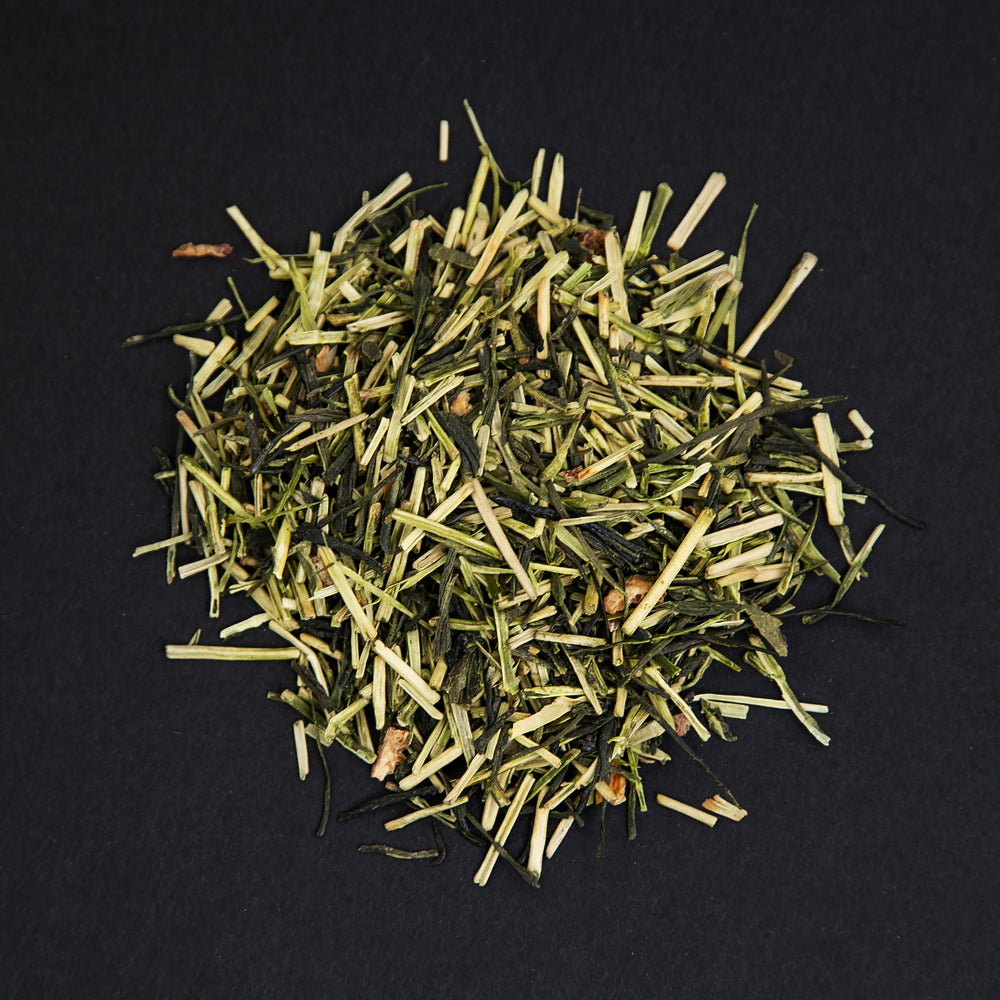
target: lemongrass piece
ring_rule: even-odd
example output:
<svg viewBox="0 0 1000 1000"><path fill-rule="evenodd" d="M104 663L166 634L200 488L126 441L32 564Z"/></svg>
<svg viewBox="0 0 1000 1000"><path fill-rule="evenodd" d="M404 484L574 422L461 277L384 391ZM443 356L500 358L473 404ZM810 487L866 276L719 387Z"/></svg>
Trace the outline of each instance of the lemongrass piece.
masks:
<svg viewBox="0 0 1000 1000"><path fill-rule="evenodd" d="M725 175L720 172L715 172L710 175L703 188L667 241L667 245L671 250L680 251L697 225L707 212L726 184Z"/></svg>
<svg viewBox="0 0 1000 1000"><path fill-rule="evenodd" d="M449 811L468 802L468 797L464 797L450 802L444 802L422 808L398 818L384 823L384 829L391 832L397 830L402 829L411 824L425 818Z"/></svg>
<svg viewBox="0 0 1000 1000"><path fill-rule="evenodd" d="M756 650L751 656L762 673L775 681L784 699L793 713L818 742L825 746L829 745L830 737L825 733L800 702L790 687L783 669L775 658L763 650Z"/></svg>
<svg viewBox="0 0 1000 1000"><path fill-rule="evenodd" d="M730 718L744 720L748 717L750 706L745 704L740 704L722 701L718 702L702 699L706 704L724 718Z"/></svg>
<svg viewBox="0 0 1000 1000"><path fill-rule="evenodd" d="M287 262L272 248L263 240L236 205L231 205L226 209L227 213L240 229L248 241L267 265L270 271L286 277L290 274Z"/></svg>
<svg viewBox="0 0 1000 1000"><path fill-rule="evenodd" d="M574 817L567 817L558 823L546 847L545 852L546 858L551 859L560 845L574 822Z"/></svg>
<svg viewBox="0 0 1000 1000"><path fill-rule="evenodd" d="M486 760L486 755L482 753L477 753L472 758L463 774L453 786L449 793L444 797L443 802L450 804L457 804L459 798L464 790L473 779Z"/></svg>
<svg viewBox="0 0 1000 1000"><path fill-rule="evenodd" d="M545 792L539 794L534 813L527 865L527 870L536 877L540 876L545 852L548 824L550 811L541 804Z"/></svg>
<svg viewBox="0 0 1000 1000"><path fill-rule="evenodd" d="M687 703L667 681L655 666L646 667L645 673L654 683L669 698L685 717L700 739L706 741L710 738L710 734Z"/></svg>
<svg viewBox="0 0 1000 1000"><path fill-rule="evenodd" d="M188 645L166 644L165 649L167 659L254 661L289 660L299 659L300 651L294 647L249 647Z"/></svg>
<svg viewBox="0 0 1000 1000"><path fill-rule="evenodd" d="M746 474L745 481L749 484L807 484L822 481L823 477L822 471L805 473L772 473L752 472Z"/></svg>
<svg viewBox="0 0 1000 1000"><path fill-rule="evenodd" d="M376 638L373 644L375 652L406 681L411 688L419 692L423 699L432 704L436 703L441 697L440 693L431 688L427 683L395 650L388 646L380 639Z"/></svg>
<svg viewBox="0 0 1000 1000"><path fill-rule="evenodd" d="M365 709L371 702L372 686L368 685L360 693L360 697L340 711L329 718L322 737L324 744L329 745L336 736L340 728Z"/></svg>
<svg viewBox="0 0 1000 1000"><path fill-rule="evenodd" d="M717 583L722 587L728 587L734 584L750 580L759 583L780 580L792 565L792 561L783 561L765 566L754 566L741 568L717 579Z"/></svg>
<svg viewBox="0 0 1000 1000"><path fill-rule="evenodd" d="M478 264L467 279L467 285L472 286L478 285L483 279L501 245L528 199L530 193L523 188L515 194L510 203L498 221L485 247L481 253Z"/></svg>
<svg viewBox="0 0 1000 1000"><path fill-rule="evenodd" d="M440 120L439 125L438 158L439 162L447 162L449 153L449 124L448 120Z"/></svg>
<svg viewBox="0 0 1000 1000"><path fill-rule="evenodd" d="M376 197L367 201L340 227L334 238L331 252L335 255L340 254L344 249L348 236L364 221L377 213L400 195L412 182L410 174L404 172L397 177Z"/></svg>
<svg viewBox="0 0 1000 1000"><path fill-rule="evenodd" d="M478 478L472 480L472 497L491 536L494 540L501 555L510 567L530 600L535 600L538 596L538 592L533 581L518 559Z"/></svg>
<svg viewBox="0 0 1000 1000"><path fill-rule="evenodd" d="M453 744L435 757L426 762L422 769L414 772L399 781L399 788L405 791L418 786L430 777L462 756L462 747L457 744Z"/></svg>
<svg viewBox="0 0 1000 1000"><path fill-rule="evenodd" d="M560 215L564 180L564 160L562 154L556 153L554 157L550 173L546 204L556 215Z"/></svg>
<svg viewBox="0 0 1000 1000"><path fill-rule="evenodd" d="M712 798L705 800L702 804L702 808L707 811L723 817L735 822L739 822L748 815L747 810L737 806L716 794Z"/></svg>
<svg viewBox="0 0 1000 1000"><path fill-rule="evenodd" d="M762 532L781 527L784 523L784 515L780 513L775 513L752 519L749 521L710 533L704 535L701 541L703 546L711 548L729 544L736 541L751 537Z"/></svg>
<svg viewBox="0 0 1000 1000"><path fill-rule="evenodd" d="M710 813L677 800L663 794L657 794L656 798L657 802L667 808L696 820L712 828L717 823L717 816Z"/></svg>
<svg viewBox="0 0 1000 1000"><path fill-rule="evenodd" d="M560 696L533 714L514 723L511 728L511 737L513 738L533 732L561 718L569 712L576 702L569 698Z"/></svg>
<svg viewBox="0 0 1000 1000"><path fill-rule="evenodd" d="M700 513L680 544L649 590L623 624L622 629L625 635L632 635L641 625L664 595L714 520L715 512L707 507Z"/></svg>
<svg viewBox="0 0 1000 1000"><path fill-rule="evenodd" d="M785 284L774 301L768 308L751 332L735 352L737 357L745 357L756 345L762 336L773 323L798 288L815 267L818 261L814 254L807 252L802 257L787 279Z"/></svg>
<svg viewBox="0 0 1000 1000"><path fill-rule="evenodd" d="M306 743L305 722L301 719L293 721L293 732L297 763L300 780L305 780L309 772L308 748Z"/></svg>
<svg viewBox="0 0 1000 1000"><path fill-rule="evenodd" d="M712 564L706 568L705 575L707 579L723 576L732 571L757 562L762 562L768 558L774 550L775 542L766 542L744 552L732 556Z"/></svg>
<svg viewBox="0 0 1000 1000"><path fill-rule="evenodd" d="M160 541L140 546L135 548L132 555L136 557L180 544L186 543L191 540L192 536L190 530Z"/></svg>
<svg viewBox="0 0 1000 1000"><path fill-rule="evenodd" d="M494 838L497 845L504 847L514 824L518 818L529 795L533 784L533 780L531 774L525 774L511 803L508 807L501 825ZM473 881L478 885L485 886L499 857L499 852L495 846L491 845Z"/></svg>
<svg viewBox="0 0 1000 1000"><path fill-rule="evenodd" d="M175 334L171 341L177 346L199 356L204 357L210 356L217 346L215 341L181 334Z"/></svg>
<svg viewBox="0 0 1000 1000"><path fill-rule="evenodd" d="M825 462L821 471L828 523L834 527L844 524L844 511L841 480ZM812 419L818 446L831 465L839 468L839 460L836 443L829 414L823 411L814 415Z"/></svg>
<svg viewBox="0 0 1000 1000"><path fill-rule="evenodd" d="M850 410L847 415L851 422L862 435L865 440L872 439L875 430L864 419L859 411L855 408Z"/></svg>
<svg viewBox="0 0 1000 1000"><path fill-rule="evenodd" d="M628 233L622 251L623 262L626 266L631 264L637 255L639 250L652 196L652 192L647 190L639 193Z"/></svg>
<svg viewBox="0 0 1000 1000"><path fill-rule="evenodd" d="M419 705L428 716L436 721L444 717L440 709L427 699L424 691L413 686L406 679L399 677L397 681L400 690L405 694L409 696L411 700Z"/></svg>
<svg viewBox="0 0 1000 1000"><path fill-rule="evenodd" d="M773 699L754 696L736 695L709 693L702 693L693 697L691 701L708 701L714 703L729 703L742 705L766 707L778 709L789 709L790 707L787 702L781 699ZM829 707L823 704L801 703L801 707L808 711L822 714L829 712Z"/></svg>
<svg viewBox="0 0 1000 1000"><path fill-rule="evenodd" d="M822 619L826 613L836 607L861 573L863 567L875 544L885 528L885 524L879 524L871 533L861 548L853 558L847 570L840 581L836 592L831 602L813 614L804 617L803 621L808 624L812 624Z"/></svg>
<svg viewBox="0 0 1000 1000"><path fill-rule="evenodd" d="M606 264L609 273L612 296L618 309L627 314L628 308L625 296L623 254L616 231L612 230L605 234L605 250Z"/></svg>
<svg viewBox="0 0 1000 1000"><path fill-rule="evenodd" d="M227 639L233 636L259 627L268 623L271 619L271 615L266 612L262 612L226 627L219 632L220 639Z"/></svg>

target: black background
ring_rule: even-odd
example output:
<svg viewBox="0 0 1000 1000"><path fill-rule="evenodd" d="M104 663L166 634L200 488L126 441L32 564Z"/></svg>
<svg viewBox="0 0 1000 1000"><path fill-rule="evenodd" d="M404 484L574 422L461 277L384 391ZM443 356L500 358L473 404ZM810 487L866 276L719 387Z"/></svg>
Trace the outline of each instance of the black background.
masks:
<svg viewBox="0 0 1000 1000"><path fill-rule="evenodd" d="M0 836L1 994L12 997L614 996L980 997L996 989L996 654L997 142L1000 18L990 3L666 3L44 4L6 15L2 45L3 229L3 700ZM751 230L741 322L753 323L805 249L821 262L766 339L796 357L795 373L816 393L846 392L876 429L874 452L851 457L849 471L928 523L921 532L890 521L849 606L910 622L901 629L834 620L790 631L789 675L803 698L831 704L824 750L786 713L752 712L734 745L712 740L704 752L750 812L745 822L708 829L653 806L630 845L620 816L609 813L608 858L596 860L597 822L571 833L534 891L500 866L485 890L471 884L479 854L459 840L442 868L355 854L357 843L384 838L375 818L314 836L321 779L297 780L288 711L264 699L288 680L282 666L165 662L161 647L211 623L198 581L166 587L160 559L130 560L132 547L168 534L150 446L175 440L165 384L184 381L186 359L166 342L120 352L124 336L205 316L235 276L250 305L270 291L223 208L235 201L274 247L301 250L311 228L330 235L361 197L408 168L418 184L451 181L450 198L463 199L478 155L460 101L469 98L507 175L527 177L538 145L567 157L567 197L613 211L624 229L639 191L667 179L676 193L663 228L674 223L713 169L730 182L686 249L734 251L750 204L762 205ZM647 788L696 801L713 790L679 760L647 780ZM334 809L349 807L371 791L359 761L335 755ZM187 240L236 243L238 253L226 261L172 261L169 250ZM436 163L438 119L452 121L452 159ZM859 538L881 517L870 505L858 514ZM427 847L428 832L410 827L399 841ZM223 620L245 616L232 602Z"/></svg>

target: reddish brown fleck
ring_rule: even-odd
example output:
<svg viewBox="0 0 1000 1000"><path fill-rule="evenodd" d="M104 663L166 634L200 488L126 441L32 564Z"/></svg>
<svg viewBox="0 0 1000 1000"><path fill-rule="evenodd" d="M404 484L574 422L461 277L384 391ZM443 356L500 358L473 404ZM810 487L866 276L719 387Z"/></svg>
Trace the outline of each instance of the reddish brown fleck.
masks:
<svg viewBox="0 0 1000 1000"><path fill-rule="evenodd" d="M468 390L463 389L457 393L449 408L451 413L460 417L464 417L468 415L472 408L471 401L471 396Z"/></svg>
<svg viewBox="0 0 1000 1000"><path fill-rule="evenodd" d="M605 249L605 232L598 229L590 229L581 235L578 241L583 249L592 254L603 254Z"/></svg>
<svg viewBox="0 0 1000 1000"><path fill-rule="evenodd" d="M323 586L332 586L333 582L332 578L326 568L322 558L318 555L313 555L310 558L317 571L318 578Z"/></svg>
<svg viewBox="0 0 1000 1000"><path fill-rule="evenodd" d="M228 244L211 244L186 242L172 251L172 256L176 258L203 258L207 257L226 258L232 253L233 247Z"/></svg>
<svg viewBox="0 0 1000 1000"><path fill-rule="evenodd" d="M626 580L624 593L614 589L608 592L603 601L605 611L609 614L616 614L624 610L626 606L631 606L639 603L651 588L652 582L638 575L634 575Z"/></svg>
<svg viewBox="0 0 1000 1000"><path fill-rule="evenodd" d="M609 778L607 784L614 796L608 803L609 805L616 806L625 802L626 798L626 781L625 776L617 772L613 772ZM599 803L604 800L600 792L595 792L595 802Z"/></svg>
<svg viewBox="0 0 1000 1000"><path fill-rule="evenodd" d="M381 781L390 776L403 761L405 756L405 751L410 741L410 730L389 726L380 744L377 756L371 771L371 776Z"/></svg>
<svg viewBox="0 0 1000 1000"><path fill-rule="evenodd" d="M617 614L622 612L626 606L625 595L619 590L614 589L609 591L603 600L603 606L606 613L611 614Z"/></svg>
<svg viewBox="0 0 1000 1000"><path fill-rule="evenodd" d="M646 579L638 575L634 575L626 580L626 584L625 595L630 606L639 603L652 587L652 581Z"/></svg>
<svg viewBox="0 0 1000 1000"><path fill-rule="evenodd" d="M325 373L332 367L335 356L335 352L330 345L324 345L317 353L314 362L314 366L317 373L321 374Z"/></svg>

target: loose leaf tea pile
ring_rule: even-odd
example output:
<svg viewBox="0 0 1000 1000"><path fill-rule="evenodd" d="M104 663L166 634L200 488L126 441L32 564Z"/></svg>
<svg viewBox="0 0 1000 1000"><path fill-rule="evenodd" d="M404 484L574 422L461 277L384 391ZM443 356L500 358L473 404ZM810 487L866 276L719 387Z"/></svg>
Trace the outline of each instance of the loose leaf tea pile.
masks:
<svg viewBox="0 0 1000 1000"><path fill-rule="evenodd" d="M555 158L543 193L544 150L527 184L506 183L486 144L466 202L441 220L419 211L406 173L370 199L326 242L314 233L306 253L283 255L272 249L234 206L228 210L281 291L252 313L225 300L201 323L164 330L195 362L183 397L171 396L188 445L158 474L172 501L172 537L136 551L165 550L168 576L207 578L213 618L223 593L250 597L260 611L220 632L221 645L169 645L168 657L289 660L295 683L271 697L291 707L301 776L308 772L311 740L330 784L324 748L336 743L364 761L389 791L341 819L385 804L405 807L387 831L427 818L437 846L413 851L380 843L364 848L397 857L442 858L441 824L454 828L486 849L476 882L483 885L500 858L536 884L543 864L588 805L623 807L630 839L647 804L648 768L680 754L702 764L712 796L698 808L661 794L655 801L709 824L746 815L694 748L712 736L731 741L730 723L754 706L785 707L824 745L829 738L785 677L783 622L805 577L816 573L830 582L829 602L805 617L814 622L834 610L858 576L883 526L854 549L844 509L875 497L843 472L843 455L870 447L872 431L855 410L856 440L840 441L823 405L786 372L791 359L779 354L769 367L748 356L816 260L807 253L772 306L743 339L736 332L747 231L735 255L681 256L688 236L725 181L717 173L666 240L659 232L672 190L643 192L624 238L601 214L563 205L561 157ZM774 682L774 699L713 693L711 678L746 666ZM228 641L255 628L279 637L252 647ZM817 547L822 534L840 540L831 559Z"/></svg>

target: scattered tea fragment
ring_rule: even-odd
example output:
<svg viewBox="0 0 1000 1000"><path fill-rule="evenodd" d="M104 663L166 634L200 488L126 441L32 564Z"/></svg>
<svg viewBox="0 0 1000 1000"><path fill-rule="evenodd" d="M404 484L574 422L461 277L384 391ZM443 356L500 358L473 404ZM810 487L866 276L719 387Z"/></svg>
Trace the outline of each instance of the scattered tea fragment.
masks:
<svg viewBox="0 0 1000 1000"><path fill-rule="evenodd" d="M229 244L210 244L202 243L196 244L188 242L179 246L171 253L174 258L196 258L203 257L226 258L232 253L233 247Z"/></svg>
<svg viewBox="0 0 1000 1000"><path fill-rule="evenodd" d="M337 742L392 791L360 809L403 807L385 829L429 824L438 847L410 850L375 843L362 849L398 858L442 860L441 826L451 827L484 848L476 883L485 884L501 860L533 886L569 829L592 803L624 813L632 839L651 767L678 753L702 765L710 796L700 809L660 793L655 801L708 825L747 814L695 749L714 734L727 741L752 707L787 707L818 742L829 741L814 717L827 707L800 702L782 665L788 650L782 627L807 576L825 578L833 596L811 619L831 614L863 572L881 525L855 555L847 523L849 510L878 497L843 472L851 453L871 447L872 428L852 410L858 440L841 440L825 407L842 397L815 397L787 372L791 359L779 354L771 368L748 357L816 262L807 253L776 299L742 340L737 315L746 248L682 258L694 229L726 182L715 173L666 239L659 234L673 195L668 184L641 193L628 231L619 234L608 217L563 201L563 162L539 151L528 183L507 183L477 128L483 154L467 197L440 219L419 210L406 173L365 203L328 239L315 234L301 253L274 251L235 206L228 211L279 289L253 313L224 300L204 321L129 342L169 336L191 355L193 373L182 395L171 396L187 447L156 475L171 497L169 537L135 551L165 553L167 576L205 580L211 617L220 617L222 594L249 597L257 611L221 630L222 646L170 645L168 657L289 661L295 684L270 696L296 713L293 732L300 777L309 773L308 741L313 741L329 781L324 748ZM706 675L736 689L744 665L774 684L776 698L703 691ZM186 244L175 256L226 256L232 247ZM263 630L258 645L228 643L245 632ZM447 122L441 122L440 159L447 159ZM828 535L836 541L832 559L820 550Z"/></svg>

